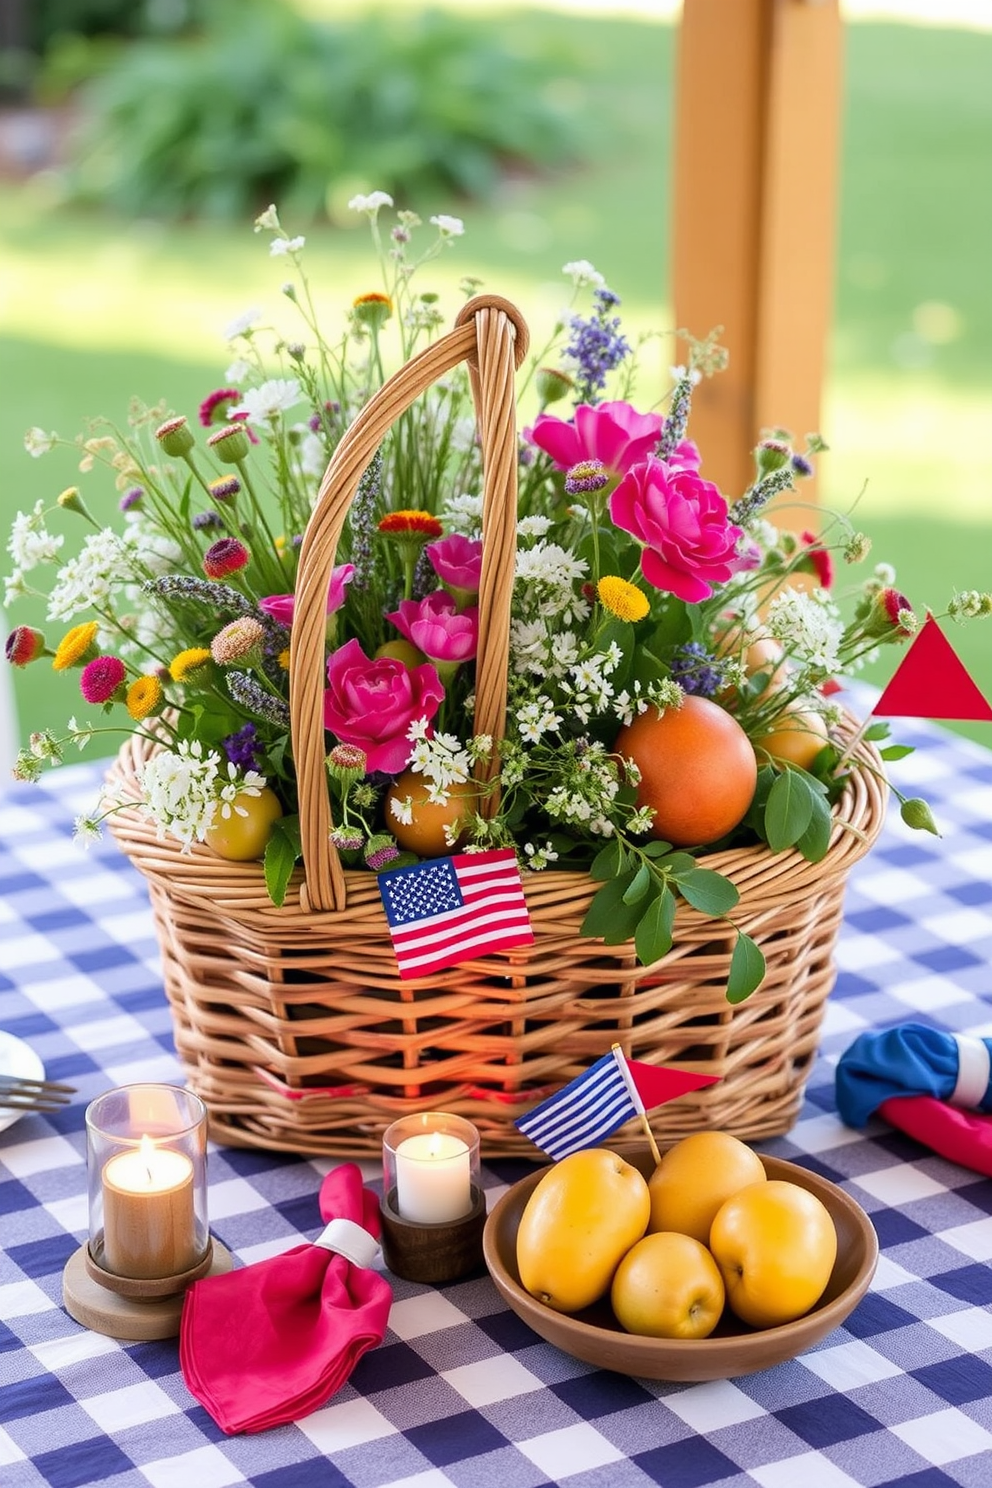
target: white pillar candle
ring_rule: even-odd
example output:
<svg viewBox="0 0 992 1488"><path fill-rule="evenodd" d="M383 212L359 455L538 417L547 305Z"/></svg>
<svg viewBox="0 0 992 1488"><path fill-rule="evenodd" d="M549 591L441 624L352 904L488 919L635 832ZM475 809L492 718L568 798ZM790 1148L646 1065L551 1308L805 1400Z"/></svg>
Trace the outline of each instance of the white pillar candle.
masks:
<svg viewBox="0 0 992 1488"><path fill-rule="evenodd" d="M438 1131L414 1135L400 1142L395 1151L396 1175L396 1208L401 1218L415 1223L428 1224L451 1222L468 1214L472 1208L470 1150L462 1138Z"/></svg>
<svg viewBox="0 0 992 1488"><path fill-rule="evenodd" d="M102 1170L104 1240L103 1263L108 1272L135 1279L155 1279L181 1274L195 1266L199 1259L194 1215L193 1162L183 1153L159 1146L145 1135L138 1149L122 1152L109 1159Z"/></svg>

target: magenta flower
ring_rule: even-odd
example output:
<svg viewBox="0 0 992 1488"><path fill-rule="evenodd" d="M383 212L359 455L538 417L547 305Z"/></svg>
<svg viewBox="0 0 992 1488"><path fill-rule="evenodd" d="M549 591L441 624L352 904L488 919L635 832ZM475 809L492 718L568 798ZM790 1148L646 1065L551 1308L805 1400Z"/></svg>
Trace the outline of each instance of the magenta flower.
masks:
<svg viewBox="0 0 992 1488"><path fill-rule="evenodd" d="M221 579L244 568L250 562L250 553L243 543L234 538L226 537L218 540L209 547L203 557L202 566L207 577L211 579Z"/></svg>
<svg viewBox="0 0 992 1488"><path fill-rule="evenodd" d="M333 614L344 604L346 596L346 587L351 581L354 574L354 565L349 563L336 566L332 572L327 595L326 614ZM285 594L265 597L259 601L259 608L272 619L286 628L290 628L293 622L295 607L295 594Z"/></svg>
<svg viewBox="0 0 992 1488"><path fill-rule="evenodd" d="M572 422L567 422L548 414L540 414L532 427L524 432L524 436L551 457L559 469L566 470L582 462L597 460L615 477L625 475L633 466L645 460L654 452L665 426L665 419L656 413L640 414L628 403L619 400L603 402L595 406L584 404L577 406ZM700 454L692 441L684 440L678 445L672 464L693 468L699 468Z"/></svg>
<svg viewBox="0 0 992 1488"><path fill-rule="evenodd" d="M426 546L425 551L434 570L441 582L451 589L469 595L478 594L481 576L482 554L482 544L480 540L467 538L460 534L452 534Z"/></svg>
<svg viewBox="0 0 992 1488"><path fill-rule="evenodd" d="M612 521L642 544L641 570L646 580L657 589L671 593L691 604L710 598L714 584L726 582L742 565L736 549L743 530L728 521L726 502L716 486L700 477L695 470L675 467L654 457L631 468L611 495L609 505Z"/></svg>
<svg viewBox="0 0 992 1488"><path fill-rule="evenodd" d="M221 388L210 393L199 405L199 422L205 427L226 422L228 418L230 409L241 401L242 393L238 388Z"/></svg>
<svg viewBox="0 0 992 1488"><path fill-rule="evenodd" d="M386 615L400 633L432 662L448 665L461 663L472 659L476 654L478 635L478 610L475 606L458 613L453 597L443 590L436 590L420 601L404 600L400 602L398 610Z"/></svg>
<svg viewBox="0 0 992 1488"><path fill-rule="evenodd" d="M355 638L331 654L326 665L329 685L324 694L324 726L342 742L356 745L366 753L368 770L397 774L406 767L413 746L407 736L411 723L420 719L433 719L445 694L436 670L430 663L411 668L391 657L368 658Z"/></svg>
<svg viewBox="0 0 992 1488"><path fill-rule="evenodd" d="M83 696L87 703L101 705L112 701L124 683L127 674L125 664L119 658L112 656L98 656L92 660L83 668L80 678L80 688Z"/></svg>

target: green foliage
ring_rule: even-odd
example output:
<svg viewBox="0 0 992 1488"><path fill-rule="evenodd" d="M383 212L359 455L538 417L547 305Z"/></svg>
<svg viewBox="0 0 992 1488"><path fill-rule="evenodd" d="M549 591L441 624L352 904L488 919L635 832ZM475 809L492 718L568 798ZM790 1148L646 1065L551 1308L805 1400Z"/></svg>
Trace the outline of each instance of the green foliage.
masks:
<svg viewBox="0 0 992 1488"><path fill-rule="evenodd" d="M274 0L209 0L202 28L189 38L137 42L121 49L83 91L86 119L77 143L71 183L75 193L133 215L244 217L276 199L288 217L314 217L323 210L333 183L354 183L354 191L387 190L403 204L435 191L485 197L506 165L540 169L577 157L588 142L579 107L565 108L556 78L573 77L578 64L561 49L513 50L493 29L446 11L370 12L348 23L319 23Z"/></svg>

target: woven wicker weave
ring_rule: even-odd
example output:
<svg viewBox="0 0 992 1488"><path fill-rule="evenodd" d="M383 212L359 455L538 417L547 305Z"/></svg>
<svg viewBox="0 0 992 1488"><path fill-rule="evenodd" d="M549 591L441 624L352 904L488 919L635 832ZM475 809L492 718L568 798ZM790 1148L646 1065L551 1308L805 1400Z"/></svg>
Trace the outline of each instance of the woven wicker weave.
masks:
<svg viewBox="0 0 992 1488"><path fill-rule="evenodd" d="M454 331L407 364L373 399L346 435L329 466L301 552L290 669L293 747L299 782L304 858L279 909L268 899L259 863L226 863L203 846L185 854L133 808L109 818L118 842L148 880L178 1052L189 1084L209 1107L212 1137L226 1143L317 1154L378 1156L385 1127L403 1113L442 1108L477 1124L486 1154L534 1156L534 1147L514 1129L513 1120L617 1042L629 1057L719 1076L719 1082L654 1111L651 1126L663 1142L707 1126L752 1139L783 1133L795 1121L835 972L833 959L848 872L882 828L885 801L880 762L871 745L859 744L853 756L871 768L855 770L836 810L830 850L824 862L811 866L794 849L774 856L761 846L710 855L705 864L731 877L742 894L734 922L761 945L769 968L761 989L735 1009L724 996L735 932L679 903L673 951L652 967L638 966L632 945L605 946L578 933L596 886L584 873L523 874L536 942L419 980L400 980L374 874L343 870L326 837L330 823L322 717L324 600L337 542L359 479L388 427L419 393L460 361L469 359L485 461L484 546L475 727L502 735L516 502L513 373L526 348L526 329L513 307L492 296L467 304ZM113 799L137 799L140 770L155 744L133 736L118 755L109 783ZM610 1143L620 1149L639 1139L632 1127Z"/></svg>

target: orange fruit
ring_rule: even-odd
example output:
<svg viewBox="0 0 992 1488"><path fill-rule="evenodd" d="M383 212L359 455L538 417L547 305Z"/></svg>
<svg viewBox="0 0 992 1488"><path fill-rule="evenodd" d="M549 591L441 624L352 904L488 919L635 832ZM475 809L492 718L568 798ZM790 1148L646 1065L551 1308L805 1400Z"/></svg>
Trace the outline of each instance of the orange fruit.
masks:
<svg viewBox="0 0 992 1488"><path fill-rule="evenodd" d="M645 1233L650 1205L647 1184L640 1170L607 1148L577 1150L554 1164L541 1178L526 1201L516 1235L516 1256L521 1284L530 1294L555 1311L573 1314L607 1293L620 1260Z"/></svg>
<svg viewBox="0 0 992 1488"><path fill-rule="evenodd" d="M633 760L642 774L637 793L637 805L653 807L655 813L650 835L678 846L702 845L718 840L738 824L752 802L757 776L757 764L751 743L738 721L716 703L699 696L687 695L679 708L660 711L652 705L619 731L613 751Z"/></svg>
<svg viewBox="0 0 992 1488"><path fill-rule="evenodd" d="M797 1184L782 1180L770 1180L742 1189L726 1201L717 1212L711 1228L709 1247L723 1275L729 1307L742 1321L759 1328L781 1325L803 1315L818 1302L831 1276L837 1253L837 1233L829 1211L817 1196Z"/></svg>
<svg viewBox="0 0 992 1488"><path fill-rule="evenodd" d="M388 788L385 799L385 828L394 836L400 847L421 857L445 856L453 851L465 833L478 800L478 787L473 781L457 782L446 788L448 799L445 804L435 803L428 798L428 786L423 775L408 769ZM405 802L408 796L411 802L412 819L408 824L401 821L392 810L392 801ZM445 835L445 827L458 830L458 840L451 846Z"/></svg>
<svg viewBox="0 0 992 1488"><path fill-rule="evenodd" d="M819 752L829 740L826 722L820 713L795 705L791 705L783 712L771 733L755 739L755 746L764 750L776 759L790 762L804 769L811 768Z"/></svg>
<svg viewBox="0 0 992 1488"><path fill-rule="evenodd" d="M723 1131L702 1131L685 1137L665 1152L647 1181L652 1202L649 1232L676 1231L692 1237L703 1244L707 1244L713 1219L725 1200L743 1188L766 1180L765 1170L759 1155L740 1140Z"/></svg>
<svg viewBox="0 0 992 1488"><path fill-rule="evenodd" d="M611 1284L610 1301L616 1318L627 1332L651 1337L697 1339L709 1337L719 1321L725 1304L725 1287L719 1267L705 1245L687 1235L673 1232L650 1233L633 1245L620 1262Z"/></svg>
<svg viewBox="0 0 992 1488"><path fill-rule="evenodd" d="M262 857L271 834L274 822L284 814L276 794L268 787L263 787L258 795L239 794L231 805L229 816L223 817L219 806L206 832L204 841L219 856L230 861L251 861Z"/></svg>

